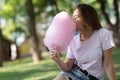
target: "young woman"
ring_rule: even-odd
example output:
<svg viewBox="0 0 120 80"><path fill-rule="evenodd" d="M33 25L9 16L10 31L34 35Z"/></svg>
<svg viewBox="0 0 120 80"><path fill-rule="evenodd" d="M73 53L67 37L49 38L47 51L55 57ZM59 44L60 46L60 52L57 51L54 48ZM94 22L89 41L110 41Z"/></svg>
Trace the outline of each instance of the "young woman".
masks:
<svg viewBox="0 0 120 80"><path fill-rule="evenodd" d="M79 34L75 36L68 47L67 53L65 61L62 61L59 56L55 49L51 49L50 52L50 57L55 61L58 66L62 71L54 80L102 80L104 69L109 79L110 80L116 80L115 74L113 61L112 58L112 48L115 46L113 41L112 36L109 31L101 27L100 21L99 20L98 15L95 9L89 5L85 4L79 4L74 10L73 15L73 19L77 26L76 32L77 31L81 32ZM80 73L76 71L76 74L73 70L73 67L75 63L76 61L77 69L84 70L83 72L83 74L85 70L89 75L84 74L89 78L85 79L79 78L76 76L81 76L78 74ZM92 75L92 79L91 77ZM94 78L95 77L97 78Z"/></svg>

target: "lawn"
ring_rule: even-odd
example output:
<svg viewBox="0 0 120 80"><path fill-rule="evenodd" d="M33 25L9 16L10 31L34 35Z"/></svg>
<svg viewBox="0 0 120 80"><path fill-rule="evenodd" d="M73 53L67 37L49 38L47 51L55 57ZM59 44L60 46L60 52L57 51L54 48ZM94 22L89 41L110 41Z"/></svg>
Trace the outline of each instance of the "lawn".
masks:
<svg viewBox="0 0 120 80"><path fill-rule="evenodd" d="M26 58L17 60L16 61L6 62L4 63L4 67L0 68L0 80L52 80L52 78L56 76L59 72L59 70L54 62L55 61L53 61L48 57L50 56L45 56L43 61L41 61L37 64L34 64L32 61L31 57ZM120 80L120 49L114 49L113 53L113 57L115 65L117 80ZM105 75L104 80L108 80ZM64 57L65 56L61 57L64 58Z"/></svg>

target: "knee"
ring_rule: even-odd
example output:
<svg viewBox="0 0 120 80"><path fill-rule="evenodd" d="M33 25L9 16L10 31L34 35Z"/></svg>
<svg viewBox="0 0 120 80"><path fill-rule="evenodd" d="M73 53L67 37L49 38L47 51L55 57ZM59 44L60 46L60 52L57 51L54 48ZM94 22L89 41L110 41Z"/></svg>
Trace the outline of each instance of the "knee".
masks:
<svg viewBox="0 0 120 80"><path fill-rule="evenodd" d="M69 80L67 76L59 75L52 80Z"/></svg>

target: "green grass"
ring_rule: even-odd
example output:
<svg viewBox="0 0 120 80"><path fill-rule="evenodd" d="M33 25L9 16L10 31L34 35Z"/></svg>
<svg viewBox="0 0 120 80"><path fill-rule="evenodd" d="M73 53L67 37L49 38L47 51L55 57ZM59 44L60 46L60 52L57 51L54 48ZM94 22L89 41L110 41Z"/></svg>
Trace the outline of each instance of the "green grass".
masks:
<svg viewBox="0 0 120 80"><path fill-rule="evenodd" d="M45 56L45 60L41 61L37 64L34 64L32 61L31 57L27 58L21 59L15 61L9 62L4 63L4 67L0 68L0 80L52 80L52 79L59 71L56 65L55 64L50 58L46 57Z"/></svg>
<svg viewBox="0 0 120 80"><path fill-rule="evenodd" d="M32 61L31 57L26 58L17 60L15 61L6 62L4 63L4 67L0 68L0 80L52 80L60 71L57 67L55 63L47 56L43 57L45 58L44 60L39 62L38 64L34 64ZM116 74L117 78L117 80L120 80L120 49L114 49L113 53L113 57L115 65ZM108 80L106 76L105 75L104 80ZM63 56L62 58L64 58Z"/></svg>
<svg viewBox="0 0 120 80"><path fill-rule="evenodd" d="M116 72L117 80L120 80L120 48L118 49L114 49L113 52L113 56L114 64Z"/></svg>

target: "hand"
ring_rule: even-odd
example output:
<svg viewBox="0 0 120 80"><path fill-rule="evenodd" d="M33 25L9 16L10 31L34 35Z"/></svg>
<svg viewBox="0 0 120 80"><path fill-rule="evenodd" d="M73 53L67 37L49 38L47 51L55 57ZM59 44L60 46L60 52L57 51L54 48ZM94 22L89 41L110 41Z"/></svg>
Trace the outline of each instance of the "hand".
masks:
<svg viewBox="0 0 120 80"><path fill-rule="evenodd" d="M55 61L59 60L60 59L59 54L59 52L58 54L56 49L51 49L49 55L50 53L50 57Z"/></svg>

